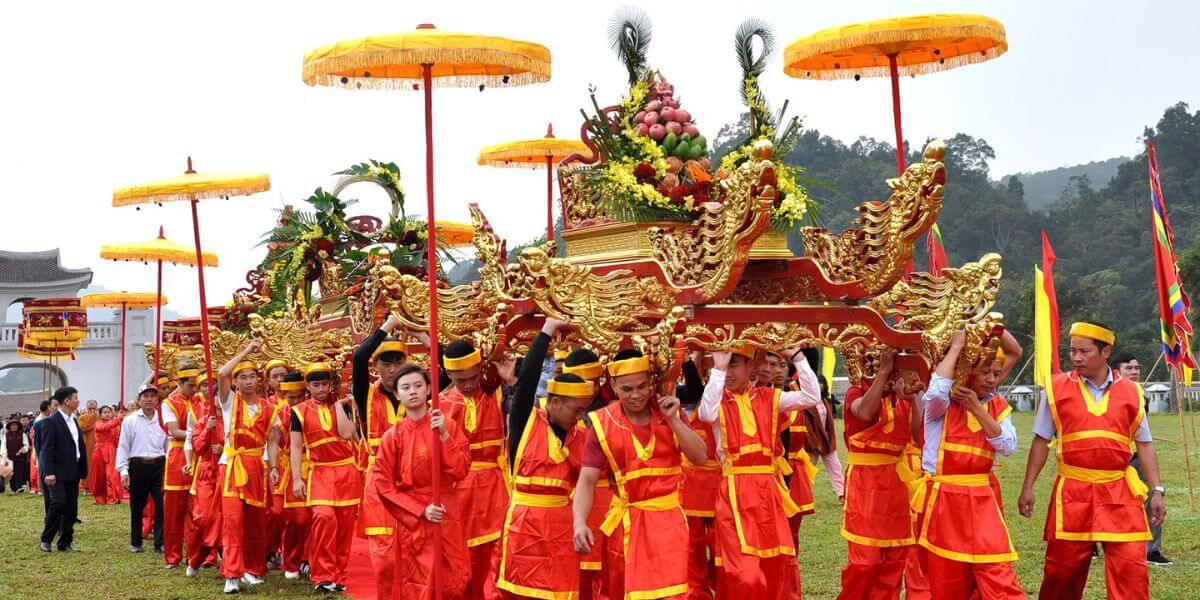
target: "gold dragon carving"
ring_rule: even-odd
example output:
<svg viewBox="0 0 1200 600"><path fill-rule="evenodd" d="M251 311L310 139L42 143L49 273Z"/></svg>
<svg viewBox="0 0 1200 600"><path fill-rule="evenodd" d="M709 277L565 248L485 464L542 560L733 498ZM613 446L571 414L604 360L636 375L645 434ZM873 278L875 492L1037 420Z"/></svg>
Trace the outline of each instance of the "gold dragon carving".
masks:
<svg viewBox="0 0 1200 600"><path fill-rule="evenodd" d="M829 280L835 282L860 281L865 294L871 295L888 290L898 281L912 257L916 239L931 228L940 212L945 178L944 160L946 149L944 142L936 139L926 147L921 161L909 166L901 177L886 180L892 195L887 202L867 202L857 207L861 214L855 219L854 227L835 235L821 227L801 227L801 234L808 256L814 259Z"/></svg>
<svg viewBox="0 0 1200 600"><path fill-rule="evenodd" d="M727 287L736 265L746 263L750 246L768 226L773 208L776 190L770 186L758 187L765 173L774 168L771 160L747 160L728 178L721 181L724 203L711 202L701 205L701 215L688 225L676 227L653 227L647 231L654 257L663 268L669 283L676 288L698 287L700 291L699 304L715 300ZM769 156L772 149L768 147L757 150Z"/></svg>

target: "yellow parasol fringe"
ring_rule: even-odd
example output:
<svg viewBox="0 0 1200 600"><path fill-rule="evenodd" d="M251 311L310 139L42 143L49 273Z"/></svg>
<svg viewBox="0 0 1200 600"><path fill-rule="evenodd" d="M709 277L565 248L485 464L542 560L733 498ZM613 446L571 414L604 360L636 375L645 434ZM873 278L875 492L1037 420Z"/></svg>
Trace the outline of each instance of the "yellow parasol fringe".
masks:
<svg viewBox="0 0 1200 600"><path fill-rule="evenodd" d="M306 53L301 76L305 84L360 89L412 89L423 82L422 64L432 64L433 87L513 86L549 81L551 74L549 50L538 44L484 36L466 36L458 34L440 34L444 36L457 36L495 47L405 47L369 49L381 45L406 43L405 34L363 38L328 46Z"/></svg>
<svg viewBox="0 0 1200 600"><path fill-rule="evenodd" d="M459 247L470 246L473 242L474 230L472 226L464 223L438 220L436 224L436 236L438 241L442 244L449 247Z"/></svg>
<svg viewBox="0 0 1200 600"><path fill-rule="evenodd" d="M797 78L825 80L889 75L888 54L896 53L898 75L926 74L989 60L1006 52L1008 46L1004 26L997 21L983 15L926 15L868 22L823 30L789 44L785 50L784 73Z"/></svg>
<svg viewBox="0 0 1200 600"><path fill-rule="evenodd" d="M87 308L120 308L137 309L150 308L156 306L156 294L152 292L103 292L83 295L80 299L81 306ZM164 294L161 298L161 304L165 306L169 302Z"/></svg>
<svg viewBox="0 0 1200 600"><path fill-rule="evenodd" d="M554 165L572 154L586 154L591 152L582 141L556 138L540 138L537 139L491 145L480 151L477 160L477 165L511 168L537 169L546 167L546 157L550 156Z"/></svg>
<svg viewBox="0 0 1200 600"><path fill-rule="evenodd" d="M248 195L259 193L270 189L269 175L258 173L192 173L114 189L112 203L114 207L138 204L174 201L185 201Z"/></svg>
<svg viewBox="0 0 1200 600"><path fill-rule="evenodd" d="M152 262L160 260L174 264L196 266L196 256L194 247L181 244L162 238L157 238L151 240L130 244L103 246L100 253L101 259ZM203 262L206 267L217 267L219 262L216 254L205 251L203 255Z"/></svg>

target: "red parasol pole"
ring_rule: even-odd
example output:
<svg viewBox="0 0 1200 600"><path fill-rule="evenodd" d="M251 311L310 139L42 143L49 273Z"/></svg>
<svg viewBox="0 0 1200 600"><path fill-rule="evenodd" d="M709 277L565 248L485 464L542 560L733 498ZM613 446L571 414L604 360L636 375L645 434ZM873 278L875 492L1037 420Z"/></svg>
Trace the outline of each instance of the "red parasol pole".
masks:
<svg viewBox="0 0 1200 600"><path fill-rule="evenodd" d="M431 396L432 409L439 409L439 360L437 280L436 229L434 191L433 137L432 132L432 64L422 64L425 118L427 204L427 257L430 309L429 336ZM437 526L434 530L434 560L432 571L434 598L438 600L442 598L441 574L443 538L441 528ZM435 434L431 454L433 474L432 501L434 505L441 505L441 441Z"/></svg>
<svg viewBox="0 0 1200 600"><path fill-rule="evenodd" d="M155 346L154 377L156 381L159 376L161 355L161 322L162 272L162 260L157 260L157 267L156 310L155 317L156 321L155 338Z"/></svg>
<svg viewBox="0 0 1200 600"><path fill-rule="evenodd" d="M201 332L207 378L206 383L207 398L211 401L215 401L213 393L213 377L209 333L209 326L204 279L204 269L198 221L197 199L193 196L190 203L191 207L197 263L201 324ZM188 162L188 172L193 173L190 156Z"/></svg>
<svg viewBox="0 0 1200 600"><path fill-rule="evenodd" d="M902 129L900 96L897 61L897 54L888 54L891 85L892 102L896 140L896 146L898 175L903 175L905 168L905 156Z"/></svg>
<svg viewBox="0 0 1200 600"><path fill-rule="evenodd" d="M547 176L547 241L554 241L553 213L553 167L552 165L553 157L549 155L546 156Z"/></svg>
<svg viewBox="0 0 1200 600"><path fill-rule="evenodd" d="M127 339L126 335L127 319L127 304L123 302L121 306L121 341L120 364L120 375L119 379L120 383L118 398L118 406L123 408L124 389L125 381L126 353L126 347ZM157 361L157 351L156 353L156 363Z"/></svg>

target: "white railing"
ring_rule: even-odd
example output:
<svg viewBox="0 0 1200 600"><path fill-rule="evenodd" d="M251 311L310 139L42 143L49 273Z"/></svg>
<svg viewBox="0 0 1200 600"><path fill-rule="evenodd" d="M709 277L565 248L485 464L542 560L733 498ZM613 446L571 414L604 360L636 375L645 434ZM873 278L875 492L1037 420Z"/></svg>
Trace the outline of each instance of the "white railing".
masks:
<svg viewBox="0 0 1200 600"><path fill-rule="evenodd" d="M100 322L88 324L88 337L84 339L83 347L94 346L120 346L121 326L119 322ZM12 350L16 348L21 327L20 324L2 324L0 328L0 349Z"/></svg>

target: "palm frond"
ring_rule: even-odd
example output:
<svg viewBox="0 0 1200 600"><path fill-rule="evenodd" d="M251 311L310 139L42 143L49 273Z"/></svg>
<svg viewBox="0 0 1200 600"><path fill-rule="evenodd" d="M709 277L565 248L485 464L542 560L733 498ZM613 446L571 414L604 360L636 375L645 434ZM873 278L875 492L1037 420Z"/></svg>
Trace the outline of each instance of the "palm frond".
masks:
<svg viewBox="0 0 1200 600"><path fill-rule="evenodd" d="M743 78L758 77L765 71L768 59L775 49L775 34L768 23L759 19L752 18L745 21L740 24L735 34L735 49L738 61L743 73ZM754 52L754 38L758 38L762 46L761 52L756 56Z"/></svg>
<svg viewBox="0 0 1200 600"><path fill-rule="evenodd" d="M630 86L634 85L645 78L648 64L647 57L648 46L651 40L651 21L644 11L638 8L628 6L618 10L610 19L608 33L611 47L626 67Z"/></svg>

